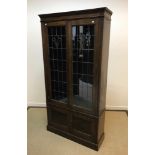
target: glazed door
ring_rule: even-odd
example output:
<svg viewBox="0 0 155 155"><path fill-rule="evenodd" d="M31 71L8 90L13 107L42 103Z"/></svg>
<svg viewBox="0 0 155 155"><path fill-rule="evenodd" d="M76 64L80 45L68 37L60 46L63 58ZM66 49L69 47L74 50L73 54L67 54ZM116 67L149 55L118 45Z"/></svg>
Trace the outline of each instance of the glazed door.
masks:
<svg viewBox="0 0 155 155"><path fill-rule="evenodd" d="M71 50L72 54L72 92L73 90L72 99L72 104L73 108L91 112L95 110L95 72L94 68L96 56L95 54L96 52L96 46L95 48L96 38L97 24L96 20L91 19L85 20L79 20L73 21L71 22L72 40Z"/></svg>
<svg viewBox="0 0 155 155"><path fill-rule="evenodd" d="M45 27L47 42L47 49L46 49L48 52L47 56L48 58L47 64L48 72L47 70L48 76L47 74L48 78L48 86L46 87L49 87L48 94L48 101L51 101L51 103L59 105L66 105L68 102L68 95L67 91L68 87L67 74L68 76L67 65L67 45L66 41L67 33L66 22L64 21L60 21L62 22L56 22L46 23L46 29Z"/></svg>
<svg viewBox="0 0 155 155"><path fill-rule="evenodd" d="M97 108L97 89L96 85L97 81L97 54L96 56L97 50L97 39L98 23L97 19L80 19L82 20L68 21L63 21L47 23L43 24L43 29L44 56L45 76L46 88L48 103L54 104L58 106L66 106L71 107L78 110L90 113L96 112Z"/></svg>

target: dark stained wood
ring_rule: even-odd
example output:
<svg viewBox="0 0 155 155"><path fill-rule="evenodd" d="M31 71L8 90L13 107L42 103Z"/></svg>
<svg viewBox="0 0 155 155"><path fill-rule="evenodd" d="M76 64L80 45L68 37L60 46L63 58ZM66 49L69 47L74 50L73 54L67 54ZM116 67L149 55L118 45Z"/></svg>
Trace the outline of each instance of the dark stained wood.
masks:
<svg viewBox="0 0 155 155"><path fill-rule="evenodd" d="M98 99L99 105L98 103L99 107L99 112L103 111L105 108L106 97L107 81L108 62L109 52L109 48L110 32L110 21L108 19L104 18L102 19L100 19L100 26L104 27L103 28L101 32L101 38L100 36L101 43L100 41L100 45L99 64L99 90L98 88L99 94L98 92L99 96Z"/></svg>
<svg viewBox="0 0 155 155"><path fill-rule="evenodd" d="M98 91L98 95L97 102L100 103L96 105L98 105L98 112L100 116L98 124L98 141L104 134L104 124L105 116L104 118L105 112L106 97L107 81L107 75L108 63L109 49L110 31L110 20L109 20L106 18L100 18L99 21L100 37L99 35L100 41L99 47L98 62L99 63L98 66L99 66L98 73L98 88L97 93Z"/></svg>
<svg viewBox="0 0 155 155"><path fill-rule="evenodd" d="M101 29L99 29L99 19L97 18L95 22L96 23L95 26L95 40L94 55L94 62L93 75L95 75L94 78L94 83L93 87L94 85L93 93L94 101L93 99L94 104L93 104L95 115L99 116L97 115L99 115L98 112L98 84L99 80L98 82L99 70L99 62L98 58L100 53L99 52L100 48L99 50L99 45L100 41L99 38L100 40L99 36Z"/></svg>
<svg viewBox="0 0 155 155"><path fill-rule="evenodd" d="M46 93L47 113L48 121L47 130L51 131L55 133L77 142L93 149L98 150L104 138L104 130L105 108L106 94L107 76L108 60L109 46L110 26L110 22L112 13L109 9L105 7L106 8L100 8L85 10L66 12L50 14L44 14L39 16L41 20L42 34L43 53L44 63L45 81ZM89 25L93 23L95 32L94 47L93 77L93 102L91 110L74 104L73 93L73 66L72 62L73 56L72 41L72 25ZM66 30L66 54L67 67L66 65L67 73L67 96L68 100L67 103L52 99L52 90L49 58L48 43L48 33L47 31L49 26L65 26Z"/></svg>
<svg viewBox="0 0 155 155"><path fill-rule="evenodd" d="M97 151L98 151L99 147L100 146L102 141L104 140L102 138L100 142L99 140L99 144L91 142L92 141L87 140L82 137L80 137L70 133L71 132L67 132L58 128L56 128L52 126L51 127L48 123L47 127L47 131L48 130L52 132L60 135L64 137L74 141L80 144L82 144L88 147Z"/></svg>
<svg viewBox="0 0 155 155"><path fill-rule="evenodd" d="M100 115L100 116L98 120L97 133L97 141L100 141L101 138L104 134L104 127L105 115L105 111L103 111Z"/></svg>
<svg viewBox="0 0 155 155"><path fill-rule="evenodd" d="M98 19L79 19L77 20L73 20L70 22L72 26L73 25L94 25L95 27L95 31L94 48L94 60L93 75L96 75L97 75L98 65L96 62L97 62L96 58L97 58L98 51L97 50L99 40L98 39ZM74 104L73 103L74 103L73 98L71 103L72 103L73 109L78 110L76 111L81 111L88 114L96 114L97 116L97 102L96 98L98 97L96 93L96 92L98 89L97 85L96 83L98 79L96 79L96 76L94 76L93 85L93 108L89 110L90 109L86 109L82 107L82 108L77 106ZM71 72L70 73L71 77L70 82L72 87L72 48L69 50L71 54L70 59L71 65L70 63L70 68ZM72 47L72 41L70 44L70 47ZM73 96L72 94L71 96Z"/></svg>
<svg viewBox="0 0 155 155"><path fill-rule="evenodd" d="M67 16L74 15L88 14L95 13L104 13L105 11L109 13L111 15L112 15L112 11L110 10L106 7L102 7L100 8L91 9L83 10L73 11L67 12L63 12L59 13L61 12L58 13L44 14L39 15L40 18L55 17Z"/></svg>
<svg viewBox="0 0 155 155"><path fill-rule="evenodd" d="M76 11L64 12L58 13L46 14L42 14L38 16L42 19L40 20L46 22L51 21L66 20L80 19L87 18L94 18L106 16L108 18L110 18L111 14L112 16L112 11L105 7L101 8L92 9L82 10Z"/></svg>
<svg viewBox="0 0 155 155"><path fill-rule="evenodd" d="M99 111L99 106L98 102L99 104L100 95L104 95L102 94L100 94L100 88L99 90L100 86L101 78L100 79L101 73L101 66L102 58L101 60L102 52L102 43L103 27L103 18L98 18L98 26L97 31L98 35L96 48L97 52L96 55L96 60L95 73L94 73L96 76L96 80L95 78L96 84L96 93L95 91L96 95L96 100L97 112L98 116L100 114Z"/></svg>
<svg viewBox="0 0 155 155"><path fill-rule="evenodd" d="M69 131L69 125L68 127L69 121L69 112L66 110L64 110L60 108L56 108L52 106L48 106L47 108L48 112L48 124L60 129L67 131Z"/></svg>
<svg viewBox="0 0 155 155"><path fill-rule="evenodd" d="M41 23L42 37L43 51L44 68L45 83L46 93L46 102L47 102L49 98L50 100L50 81L49 72L49 68L48 53L48 44L47 33L47 29L44 23Z"/></svg>
<svg viewBox="0 0 155 155"><path fill-rule="evenodd" d="M97 124L97 119L99 118L92 118L85 114L81 114L77 112L73 112L72 115L72 130L73 134L78 136L81 137L82 137L93 142L96 142L96 132L95 132L97 127L96 122Z"/></svg>
<svg viewBox="0 0 155 155"><path fill-rule="evenodd" d="M66 37L67 43L67 65L68 63L67 67L68 71L69 74L67 75L68 83L68 88L69 106L71 107L73 93L71 92L73 92L72 87L72 47L71 49L72 45L72 40L71 42L72 38L71 26L70 22L67 22L67 39Z"/></svg>

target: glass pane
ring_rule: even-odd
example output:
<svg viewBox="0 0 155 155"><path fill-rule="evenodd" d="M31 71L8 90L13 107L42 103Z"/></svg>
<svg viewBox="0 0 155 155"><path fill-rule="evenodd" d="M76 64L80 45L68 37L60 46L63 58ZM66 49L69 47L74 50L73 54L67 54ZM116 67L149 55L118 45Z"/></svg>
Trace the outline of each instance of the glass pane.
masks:
<svg viewBox="0 0 155 155"><path fill-rule="evenodd" d="M93 96L92 92L93 86L93 63L94 43L94 25L83 25L75 26L77 25L73 26L72 27L72 36L73 62L72 61L73 65L73 95L74 103L75 105L89 109L93 108L92 107L92 102Z"/></svg>
<svg viewBox="0 0 155 155"><path fill-rule="evenodd" d="M50 62L51 72L51 93L52 99L57 100L62 102L67 103L67 88L66 71L66 33L65 26L53 26L48 28L49 47Z"/></svg>

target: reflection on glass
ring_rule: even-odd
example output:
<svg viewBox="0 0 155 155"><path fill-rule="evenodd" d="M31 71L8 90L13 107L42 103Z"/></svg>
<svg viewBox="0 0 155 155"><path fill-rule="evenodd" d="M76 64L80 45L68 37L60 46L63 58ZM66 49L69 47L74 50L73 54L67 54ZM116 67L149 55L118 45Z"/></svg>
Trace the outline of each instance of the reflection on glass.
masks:
<svg viewBox="0 0 155 155"><path fill-rule="evenodd" d="M66 71L66 34L65 27L63 26L53 26L48 28L49 49L50 58L51 74L51 81L52 99L61 101L62 102L66 103L67 101L67 88Z"/></svg>
<svg viewBox="0 0 155 155"><path fill-rule="evenodd" d="M84 107L88 109L90 109L92 106L92 102L93 76L93 63L94 43L94 25L82 25L78 26L72 26L72 34L73 62L73 90L74 104L78 106Z"/></svg>

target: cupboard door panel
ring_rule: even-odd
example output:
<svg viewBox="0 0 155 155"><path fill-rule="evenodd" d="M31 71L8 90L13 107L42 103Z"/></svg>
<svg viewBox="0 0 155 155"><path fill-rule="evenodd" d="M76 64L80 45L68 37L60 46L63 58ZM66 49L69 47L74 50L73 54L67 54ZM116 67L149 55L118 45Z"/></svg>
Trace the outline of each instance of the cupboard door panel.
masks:
<svg viewBox="0 0 155 155"><path fill-rule="evenodd" d="M93 141L95 136L95 127L96 129L95 123L95 119L91 118L90 118L87 116L80 114L73 113L72 116L72 130L73 134L82 138L83 138Z"/></svg>
<svg viewBox="0 0 155 155"><path fill-rule="evenodd" d="M69 115L68 111L66 111L64 110L51 107L49 107L47 108L48 112L48 121L49 125L51 125L57 128L67 131L69 130L68 123L69 125L68 121L69 123Z"/></svg>

